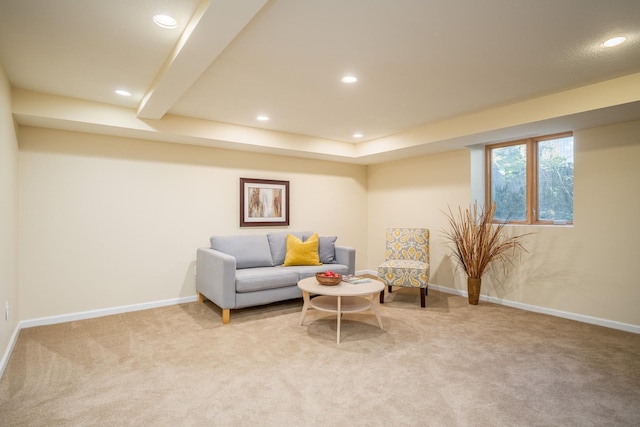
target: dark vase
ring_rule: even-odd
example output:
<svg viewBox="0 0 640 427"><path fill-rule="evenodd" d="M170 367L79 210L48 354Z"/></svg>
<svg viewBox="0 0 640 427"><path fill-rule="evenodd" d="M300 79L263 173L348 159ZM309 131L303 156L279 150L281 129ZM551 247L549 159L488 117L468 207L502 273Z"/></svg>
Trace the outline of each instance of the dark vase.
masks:
<svg viewBox="0 0 640 427"><path fill-rule="evenodd" d="M468 298L469 304L478 305L481 286L481 278L474 278L468 277Z"/></svg>

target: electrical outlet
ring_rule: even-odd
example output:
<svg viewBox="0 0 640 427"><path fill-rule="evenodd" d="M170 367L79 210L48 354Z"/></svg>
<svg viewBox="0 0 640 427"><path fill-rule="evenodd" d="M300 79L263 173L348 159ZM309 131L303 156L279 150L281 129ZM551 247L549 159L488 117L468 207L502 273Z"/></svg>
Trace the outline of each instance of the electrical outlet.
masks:
<svg viewBox="0 0 640 427"><path fill-rule="evenodd" d="M8 320L9 318L9 304L7 300L5 307L5 320Z"/></svg>

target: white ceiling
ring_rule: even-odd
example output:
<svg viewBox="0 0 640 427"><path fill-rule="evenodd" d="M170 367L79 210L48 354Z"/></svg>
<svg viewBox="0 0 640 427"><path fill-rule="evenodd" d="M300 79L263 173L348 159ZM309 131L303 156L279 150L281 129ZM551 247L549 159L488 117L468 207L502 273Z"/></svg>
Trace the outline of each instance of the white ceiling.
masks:
<svg viewBox="0 0 640 427"><path fill-rule="evenodd" d="M419 136L409 143L396 141L421 129L421 136L450 123L452 127L465 127L485 112L517 110L530 103L591 86L586 96L599 98L599 83L640 74L640 0L210 0L0 0L0 62L17 94L16 120L23 124L127 135L169 141L370 163L498 139L513 138L532 132L545 132L640 118L640 89L629 79L630 89L599 103L597 99L584 101L593 107L569 108L546 115L514 120L499 128L470 127L476 130L426 138ZM136 125L123 124L127 120L80 120L73 111L110 108L137 120ZM155 26L150 18L157 13L172 14L180 23L171 31ZM629 40L618 48L604 49L599 46L607 37L626 35ZM348 72L358 77L358 82L348 86L339 79ZM134 95L124 99L113 92L122 87ZM265 123L256 121L257 114L268 114L271 119ZM365 134L360 140L351 136L356 131ZM203 131L182 130L189 124ZM51 111L42 110L47 101L51 103Z"/></svg>

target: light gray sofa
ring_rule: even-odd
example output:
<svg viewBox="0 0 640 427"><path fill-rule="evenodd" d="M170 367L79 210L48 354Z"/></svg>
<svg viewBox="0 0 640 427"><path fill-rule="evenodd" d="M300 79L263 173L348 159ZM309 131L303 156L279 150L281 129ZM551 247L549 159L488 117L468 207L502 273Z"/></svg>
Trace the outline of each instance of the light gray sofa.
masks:
<svg viewBox="0 0 640 427"><path fill-rule="evenodd" d="M291 234L304 241L315 233L282 231L263 234L224 236L211 236L211 248L201 248L197 249L196 286L199 302L203 302L205 298L211 301L222 309L222 323L227 324L230 320L230 310L266 304L290 299L301 298L302 294L297 286L298 280L329 270L342 274L355 274L355 248L335 245L336 237L319 237L318 255L323 265L303 266L282 266L285 260L287 235Z"/></svg>

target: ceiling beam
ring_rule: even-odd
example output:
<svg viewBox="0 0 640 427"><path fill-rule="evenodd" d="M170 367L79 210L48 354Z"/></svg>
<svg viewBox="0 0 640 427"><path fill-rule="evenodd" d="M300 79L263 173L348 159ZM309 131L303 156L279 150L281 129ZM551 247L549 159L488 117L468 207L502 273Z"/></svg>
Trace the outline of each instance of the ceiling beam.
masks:
<svg viewBox="0 0 640 427"><path fill-rule="evenodd" d="M268 0L203 0L200 4L179 40L149 89L143 97L139 105L137 114L140 119L161 119L174 104L194 83L200 76L216 59L237 35L264 6Z"/></svg>

